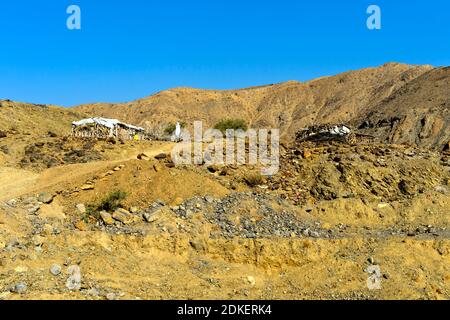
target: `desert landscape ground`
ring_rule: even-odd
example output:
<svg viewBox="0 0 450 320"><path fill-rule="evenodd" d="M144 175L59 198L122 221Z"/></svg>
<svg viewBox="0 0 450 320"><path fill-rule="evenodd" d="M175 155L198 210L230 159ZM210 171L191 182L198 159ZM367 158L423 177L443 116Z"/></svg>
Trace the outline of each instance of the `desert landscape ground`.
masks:
<svg viewBox="0 0 450 320"><path fill-rule="evenodd" d="M67 108L2 100L0 104L0 299L408 299L450 299L450 68L390 63L379 67L353 71L303 83L292 81L280 84L236 90L219 91L179 88L161 92L150 97L123 104L99 103ZM272 177L260 176L258 165L229 166L188 165L174 166L170 155L175 143L168 141L116 141L88 138L75 138L70 135L72 121L94 116L114 118L144 127L153 133L160 133L170 122L183 121L189 129L197 119L209 127L230 116L246 120L250 128L279 128L281 132L280 172ZM350 143L331 141L312 142L296 140L296 132L308 126L338 124L349 125L362 135L374 137L369 141L363 139ZM379 266L381 289L369 288L370 268Z"/></svg>

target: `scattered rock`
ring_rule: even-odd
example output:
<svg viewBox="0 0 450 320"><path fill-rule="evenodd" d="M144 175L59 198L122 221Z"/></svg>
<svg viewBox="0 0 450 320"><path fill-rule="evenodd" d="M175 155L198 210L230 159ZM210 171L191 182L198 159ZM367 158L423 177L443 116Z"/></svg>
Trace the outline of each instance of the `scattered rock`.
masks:
<svg viewBox="0 0 450 320"><path fill-rule="evenodd" d="M77 204L76 207L78 213L83 215L86 214L87 210L86 212L86 208L84 204L80 203L81 204Z"/></svg>
<svg viewBox="0 0 450 320"><path fill-rule="evenodd" d="M87 190L92 190L96 187L94 185L90 184L85 184L81 186L81 189L86 191Z"/></svg>
<svg viewBox="0 0 450 320"><path fill-rule="evenodd" d="M310 151L306 149L304 149L302 155L304 159L306 159L310 158L312 155L311 151Z"/></svg>
<svg viewBox="0 0 450 320"><path fill-rule="evenodd" d="M31 214L37 214L40 209L40 205L38 204L34 205L32 205L32 206L28 208L28 212Z"/></svg>
<svg viewBox="0 0 450 320"><path fill-rule="evenodd" d="M112 218L126 225L134 222L134 216L128 211L122 208L119 208L112 214Z"/></svg>
<svg viewBox="0 0 450 320"><path fill-rule="evenodd" d="M208 171L212 173L214 173L220 170L218 166L214 165L209 165L207 168Z"/></svg>
<svg viewBox="0 0 450 320"><path fill-rule="evenodd" d="M77 291L75 290L80 290L81 286L81 271L79 266L77 265L73 265L68 267L68 272L69 276L66 282L66 287L70 290Z"/></svg>
<svg viewBox="0 0 450 320"><path fill-rule="evenodd" d="M192 248L199 252L205 252L207 248L207 245L205 241L201 239L193 239L189 241Z"/></svg>
<svg viewBox="0 0 450 320"><path fill-rule="evenodd" d="M142 153L138 155L137 158L137 159L142 160L149 161L150 159L146 154Z"/></svg>
<svg viewBox="0 0 450 320"><path fill-rule="evenodd" d="M412 195L416 194L416 188L414 184L412 184L405 180L401 180L398 186L401 192L406 195Z"/></svg>
<svg viewBox="0 0 450 320"><path fill-rule="evenodd" d="M139 212L139 208L135 207L131 207L130 210L130 212L134 214Z"/></svg>
<svg viewBox="0 0 450 320"><path fill-rule="evenodd" d="M155 222L156 221L160 219L163 215L168 214L170 213L170 209L166 207L157 208L159 209L144 212L143 216L145 220L149 223Z"/></svg>
<svg viewBox="0 0 450 320"><path fill-rule="evenodd" d="M50 268L50 273L55 276L61 275L60 274L62 270L62 267L61 266L57 264L53 264Z"/></svg>
<svg viewBox="0 0 450 320"><path fill-rule="evenodd" d="M16 199L12 199L8 201L7 200L6 205L7 205L12 208L15 208L17 205L17 201Z"/></svg>
<svg viewBox="0 0 450 320"><path fill-rule="evenodd" d="M26 283L22 282L17 284L16 284L13 289L12 291L15 293L20 294L22 294L26 292L27 291L27 287Z"/></svg>
<svg viewBox="0 0 450 320"><path fill-rule="evenodd" d="M156 154L155 159L160 160L166 159L167 158L167 154L166 153L162 153L157 155Z"/></svg>
<svg viewBox="0 0 450 320"><path fill-rule="evenodd" d="M1 131L0 129L0 138L6 138L7 137L7 133L5 131Z"/></svg>
<svg viewBox="0 0 450 320"><path fill-rule="evenodd" d="M98 297L100 295L100 291L96 288L92 288L87 291L87 295L93 296L94 297Z"/></svg>
<svg viewBox="0 0 450 320"><path fill-rule="evenodd" d="M49 204L53 201L54 195L50 193L46 192L42 192L44 193L39 194L38 201L43 203L45 204Z"/></svg>
<svg viewBox="0 0 450 320"><path fill-rule="evenodd" d="M435 189L435 191L443 194L447 194L448 191L447 190L444 186L436 186Z"/></svg>
<svg viewBox="0 0 450 320"><path fill-rule="evenodd" d="M35 246L42 246L44 243L44 238L39 235L36 235L32 237L32 241Z"/></svg>
<svg viewBox="0 0 450 320"><path fill-rule="evenodd" d="M100 216L103 222L107 225L112 225L114 224L114 220L112 216L107 212L105 211L101 211L100 214Z"/></svg>
<svg viewBox="0 0 450 320"><path fill-rule="evenodd" d="M256 281L254 277L252 276L248 276L247 279L248 283L252 286L254 286L256 283Z"/></svg>
<svg viewBox="0 0 450 320"><path fill-rule="evenodd" d="M75 223L74 227L81 231L86 231L88 230L88 226L87 225L83 220L79 220L79 221Z"/></svg>
<svg viewBox="0 0 450 320"><path fill-rule="evenodd" d="M116 295L113 293L109 293L106 295L106 299L109 300L116 300Z"/></svg>

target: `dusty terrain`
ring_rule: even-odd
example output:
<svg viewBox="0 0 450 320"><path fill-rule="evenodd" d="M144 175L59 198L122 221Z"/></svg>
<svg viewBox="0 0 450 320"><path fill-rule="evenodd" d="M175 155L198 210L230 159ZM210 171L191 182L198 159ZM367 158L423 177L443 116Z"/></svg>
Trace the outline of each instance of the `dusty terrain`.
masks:
<svg viewBox="0 0 450 320"><path fill-rule="evenodd" d="M450 299L450 149L443 147L450 141L448 103L448 69L389 64L379 68L356 71L303 84L292 82L279 85L224 92L206 92L187 89L175 89L128 105L116 106L98 105L71 109L2 101L0 105L0 299L440 299ZM150 141L120 143L70 137L70 122L93 112L132 122L158 121L164 117L189 121L196 117L212 123L224 114L237 111L254 126L276 125L290 137L298 128L311 122L354 121L354 125L366 123L360 130L378 136L375 142L295 142L292 137L282 144L280 173L271 177L261 177L257 166L214 166L198 165L174 166L169 156L174 143ZM379 268L380 289L369 289L368 281L372 267ZM180 102L167 109L164 104L168 95ZM224 113L216 115L221 105Z"/></svg>
<svg viewBox="0 0 450 320"><path fill-rule="evenodd" d="M299 129L313 125L323 124L346 123L355 127L362 127L369 133L377 132L380 141L392 143L406 143L422 147L431 147L440 150L450 139L449 116L450 97L448 93L450 85L450 68L436 68L429 66L415 66L396 63L389 63L379 67L352 71L334 76L325 77L302 83L296 81L238 90L203 90L188 88L178 88L160 92L152 96L124 104L110 104L106 103L78 106L75 110L108 117L120 117L127 121L153 129L162 128L169 122L184 120L188 125L197 120L203 121L205 127L212 126L222 119L230 116L245 119L252 128L280 128L283 140L291 142Z"/></svg>

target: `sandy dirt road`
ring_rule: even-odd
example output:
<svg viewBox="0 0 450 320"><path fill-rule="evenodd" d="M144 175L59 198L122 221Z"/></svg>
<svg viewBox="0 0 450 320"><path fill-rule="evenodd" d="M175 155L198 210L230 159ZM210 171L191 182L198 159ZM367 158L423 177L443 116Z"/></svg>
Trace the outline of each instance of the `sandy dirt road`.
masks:
<svg viewBox="0 0 450 320"><path fill-rule="evenodd" d="M51 168L38 173L22 169L6 167L0 167L0 201L7 201L11 199L28 193L32 193L65 182L77 180L80 177L106 168L116 164L134 159L141 153L145 153L149 157L153 157L161 153L170 153L174 145L173 143L167 143L162 145L158 145L153 147L141 147L137 150L131 151L116 160L99 161L87 163L66 165L58 167Z"/></svg>

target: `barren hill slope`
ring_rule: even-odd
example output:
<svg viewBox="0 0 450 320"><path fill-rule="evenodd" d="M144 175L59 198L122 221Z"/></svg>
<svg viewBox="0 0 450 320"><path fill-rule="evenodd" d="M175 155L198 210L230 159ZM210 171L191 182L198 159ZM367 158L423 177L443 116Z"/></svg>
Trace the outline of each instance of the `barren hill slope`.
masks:
<svg viewBox="0 0 450 320"><path fill-rule="evenodd" d="M399 89L378 104L366 115L361 115L360 120L365 116L368 121L365 125L371 127L367 130L382 135L389 142L414 144L425 147L431 147L440 148L450 140L450 67L444 68L437 68L430 71L415 79Z"/></svg>
<svg viewBox="0 0 450 320"><path fill-rule="evenodd" d="M395 116L400 111L399 117L415 114L436 114L434 104L423 104L422 101L440 101L450 88L446 79L448 72L444 69L434 68L430 66L416 66L394 63L389 63L382 66L352 71L303 83L292 81L279 84L236 90L203 90L187 88L178 88L160 92L152 96L124 104L95 104L78 106L74 109L94 115L119 118L125 121L149 127L164 126L170 122L181 120L191 124L196 120L202 120L205 125L211 126L221 119L229 117L238 117L247 120L252 127L280 127L283 136L288 140L292 139L296 131L308 125L343 122L358 126L370 117L374 117L377 110L383 110L387 114ZM385 130L375 131L383 141L416 143L426 146L439 146L446 138L444 128L434 131L425 139L419 138L416 130L412 130L413 122L406 121L401 129L412 136L401 136ZM448 114L448 105L441 101L440 115ZM440 85L435 87L434 80L441 75ZM415 93L414 85L423 89Z"/></svg>
<svg viewBox="0 0 450 320"><path fill-rule="evenodd" d="M0 131L11 132L11 135L17 134L32 135L42 135L46 134L50 131L60 135L70 133L71 126L71 122L85 116L83 113L73 109L68 109L55 106L30 104L28 103L15 102L7 100L0 100Z"/></svg>
<svg viewBox="0 0 450 320"><path fill-rule="evenodd" d="M64 136L69 134L71 130L71 122L86 116L86 115L75 110L57 107L55 106L39 105L8 101L10 100L0 100L0 165L7 163L17 164L22 159L27 150L32 154L36 153L28 148L33 144L49 137Z"/></svg>

